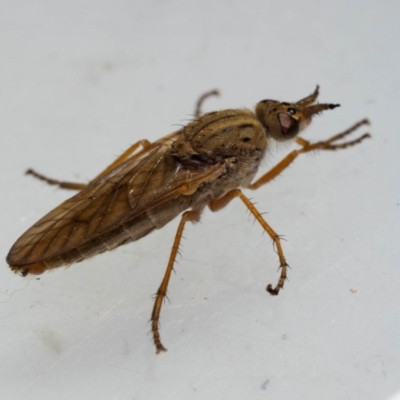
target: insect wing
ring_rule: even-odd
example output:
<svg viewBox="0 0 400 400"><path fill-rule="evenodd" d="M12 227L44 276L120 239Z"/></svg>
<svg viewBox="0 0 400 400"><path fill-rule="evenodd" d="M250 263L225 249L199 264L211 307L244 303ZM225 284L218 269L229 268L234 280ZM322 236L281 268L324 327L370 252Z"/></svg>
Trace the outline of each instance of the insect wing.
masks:
<svg viewBox="0 0 400 400"><path fill-rule="evenodd" d="M117 227L167 202L178 201L180 197L192 194L200 186L219 177L225 168L221 165L206 165L199 169L186 169L169 154L170 143L157 142L147 149L132 157L106 175L91 183L76 195L61 204L41 219L20 237L11 249L7 259L8 263L15 266L28 264L52 258L76 248L89 241L108 233ZM176 216L179 212L174 215L168 215L168 221Z"/></svg>

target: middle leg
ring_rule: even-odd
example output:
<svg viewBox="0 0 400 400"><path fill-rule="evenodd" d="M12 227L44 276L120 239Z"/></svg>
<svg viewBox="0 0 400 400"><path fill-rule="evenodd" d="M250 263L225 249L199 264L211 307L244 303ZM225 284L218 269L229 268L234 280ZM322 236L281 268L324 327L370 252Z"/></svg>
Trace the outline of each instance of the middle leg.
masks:
<svg viewBox="0 0 400 400"><path fill-rule="evenodd" d="M279 258L281 273L278 283L274 288L270 283L266 289L271 295L278 295L279 291L283 288L285 280L287 279L287 268L289 267L284 256L281 244L281 239L277 233L271 228L251 201L238 189L233 189L220 198L212 201L209 204L209 208L213 211L217 211L224 207L233 199L237 197L240 198L245 205L273 241Z"/></svg>

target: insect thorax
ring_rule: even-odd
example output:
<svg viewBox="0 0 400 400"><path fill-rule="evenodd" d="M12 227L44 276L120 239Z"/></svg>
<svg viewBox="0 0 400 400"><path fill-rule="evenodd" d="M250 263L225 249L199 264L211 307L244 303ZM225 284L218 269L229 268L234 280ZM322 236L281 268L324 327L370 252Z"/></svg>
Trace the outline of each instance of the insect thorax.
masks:
<svg viewBox="0 0 400 400"><path fill-rule="evenodd" d="M245 109L227 110L206 114L195 120L182 129L181 136L172 144L172 152L174 157L187 167L200 168L207 165L222 163L226 164L226 172L225 181L233 181L227 185L238 187L248 182L249 178L255 174L267 147L267 139L264 129L253 112Z"/></svg>

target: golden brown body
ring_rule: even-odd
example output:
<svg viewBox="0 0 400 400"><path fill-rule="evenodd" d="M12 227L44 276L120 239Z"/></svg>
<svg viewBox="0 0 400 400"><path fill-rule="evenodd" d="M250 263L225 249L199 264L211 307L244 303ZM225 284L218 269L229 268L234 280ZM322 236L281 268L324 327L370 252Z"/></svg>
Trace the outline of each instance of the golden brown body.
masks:
<svg viewBox="0 0 400 400"><path fill-rule="evenodd" d="M184 211L178 230L164 279L158 291L152 317L152 329L157 351L165 350L160 340L158 328L159 316L185 223L198 220L203 209L207 205L214 211L223 207L235 197L239 197L273 240L279 256L281 276L275 288L268 284L267 290L272 294L277 294L284 284L287 266L279 238L239 188L255 189L273 179L300 154L316 149L333 150L356 144L363 140L367 134L355 140L339 144L333 144L367 121L362 121L343 133L323 142L311 144L295 136L311 122L312 116L324 110L336 108L334 104L314 104L318 95L318 88L313 94L295 103L282 103L271 100L260 101L254 112L245 109L225 110L201 115L197 112L196 119L181 129L151 144L144 140L129 149L109 167L87 185L61 182L47 178L31 170L28 172L43 180L70 189L81 189L79 193L62 203L35 224L16 241L6 258L11 269L24 275L42 273L46 270L81 261L95 255L141 238L155 229L159 229ZM294 139L303 147L289 154L282 162L255 182L251 183L265 154L269 140L284 141Z"/></svg>
<svg viewBox="0 0 400 400"><path fill-rule="evenodd" d="M163 226L185 210L192 207L199 211L212 199L220 197L226 192L249 182L256 172L267 142L263 128L252 112L245 110L230 110L205 115L174 134L153 144L135 156L131 157L114 170L89 185L45 216L26 232L13 246L7 258L9 265L15 270L22 270L26 273L44 272L36 269L30 270L31 266L40 263L47 269L71 264L138 239ZM204 155L206 162L194 157L194 153ZM202 146L210 147L213 151L203 151Z"/></svg>

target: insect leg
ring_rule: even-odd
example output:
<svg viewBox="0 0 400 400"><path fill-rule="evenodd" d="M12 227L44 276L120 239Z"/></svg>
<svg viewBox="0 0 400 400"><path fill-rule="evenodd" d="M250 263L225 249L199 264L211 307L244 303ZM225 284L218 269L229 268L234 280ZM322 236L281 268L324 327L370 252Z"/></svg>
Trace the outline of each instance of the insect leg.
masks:
<svg viewBox="0 0 400 400"><path fill-rule="evenodd" d="M132 153L136 151L139 147L142 147L142 150L145 149L151 145L151 144L148 140L144 139L143 139L130 146L127 150L123 153L111 164L91 181L92 182L104 176L117 167L121 164L132 155Z"/></svg>
<svg viewBox="0 0 400 400"><path fill-rule="evenodd" d="M32 169L28 169L26 172L27 175L31 175L38 179L42 180L51 185L55 185L61 188L65 189L78 190L82 190L88 184L63 181L58 180L47 177L37 172ZM124 161L140 146L144 148L150 146L150 142L146 140L141 140L130 147L109 166L103 171L94 179L91 182L100 178L105 175Z"/></svg>
<svg viewBox="0 0 400 400"><path fill-rule="evenodd" d="M208 92L207 92L202 95L201 95L196 104L195 111L195 118L198 118L202 113L201 109L204 102L207 98L214 96L219 96L219 91L217 90L212 90Z"/></svg>
<svg viewBox="0 0 400 400"><path fill-rule="evenodd" d="M234 197L239 197L262 227L268 234L273 241L276 248L280 263L281 274L277 285L273 288L269 283L266 289L271 295L277 295L282 288L287 277L287 269L288 265L284 256L279 235L272 229L249 199L238 189L234 189L226 193L221 199L212 200L209 204L209 206L212 211L216 211L222 208L230 202Z"/></svg>
<svg viewBox="0 0 400 400"><path fill-rule="evenodd" d="M356 123L346 130L338 134L333 136L327 140L323 142L318 142L314 145L321 143L325 144L323 149L333 150L350 146L354 145L360 142L366 138L371 136L369 134L365 134L358 138L354 140L337 145L333 145L331 144L341 139L350 134L356 130L361 126L365 125L369 125L369 119L364 119ZM311 146L309 142L301 138L295 138L296 142L304 147Z"/></svg>
<svg viewBox="0 0 400 400"><path fill-rule="evenodd" d="M87 184L55 180L56 179L49 178L43 175L38 173L32 169L28 169L26 172L27 175L31 175L38 179L42 180L50 185L55 185L61 188L73 190L82 190L86 185Z"/></svg>
<svg viewBox="0 0 400 400"><path fill-rule="evenodd" d="M356 139L342 143L336 144L334 142L348 135L360 127L360 126L369 124L368 120L364 119L350 127L350 128L343 132L333 136L327 140L314 143L311 143L299 137L295 139L297 143L301 145L302 149L295 150L290 153L280 162L278 164L257 180L248 186L249 189L256 189L272 180L291 164L299 155L312 151L319 150L334 150L343 149L357 144L361 142L365 139L371 137L368 133L364 134Z"/></svg>
<svg viewBox="0 0 400 400"><path fill-rule="evenodd" d="M155 301L151 317L152 325L153 338L157 354L163 351L167 351L167 349L162 345L159 330L159 321L161 309L163 301L166 296L169 282L177 254L178 254L180 242L182 237L185 224L189 221L199 221L200 217L200 212L193 210L191 210L184 213L183 214L176 233L169 260L164 277L155 297Z"/></svg>

